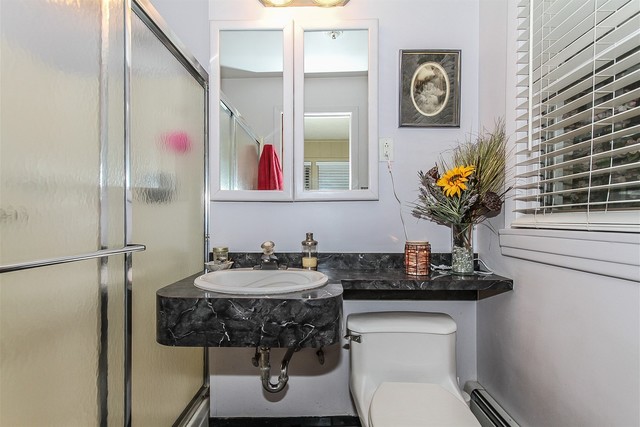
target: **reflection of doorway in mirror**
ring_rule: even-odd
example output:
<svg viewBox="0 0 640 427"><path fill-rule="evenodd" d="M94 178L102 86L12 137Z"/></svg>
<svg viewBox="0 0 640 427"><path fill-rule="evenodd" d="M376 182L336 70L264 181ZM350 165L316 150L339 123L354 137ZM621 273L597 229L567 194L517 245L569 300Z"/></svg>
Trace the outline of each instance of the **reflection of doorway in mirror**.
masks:
<svg viewBox="0 0 640 427"><path fill-rule="evenodd" d="M447 74L442 66L434 62L427 62L418 67L413 76L411 84L411 99L417 111L426 116L434 116L440 113L447 103L450 91L450 83Z"/></svg>
<svg viewBox="0 0 640 427"><path fill-rule="evenodd" d="M349 190L351 186L350 156L351 148L351 113L338 113L306 113L304 120L304 189L308 191Z"/></svg>

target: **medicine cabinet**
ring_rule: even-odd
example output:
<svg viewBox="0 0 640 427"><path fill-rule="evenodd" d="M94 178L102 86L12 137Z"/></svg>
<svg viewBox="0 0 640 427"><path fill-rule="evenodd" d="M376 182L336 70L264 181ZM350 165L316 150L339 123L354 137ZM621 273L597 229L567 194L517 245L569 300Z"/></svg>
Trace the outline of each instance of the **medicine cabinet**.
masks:
<svg viewBox="0 0 640 427"><path fill-rule="evenodd" d="M329 25L301 22L272 25L261 21L213 21L211 29L212 53L210 88L212 159L212 200L253 201L376 200L378 196L378 142L377 100L378 80L377 49L377 20L333 22Z"/></svg>

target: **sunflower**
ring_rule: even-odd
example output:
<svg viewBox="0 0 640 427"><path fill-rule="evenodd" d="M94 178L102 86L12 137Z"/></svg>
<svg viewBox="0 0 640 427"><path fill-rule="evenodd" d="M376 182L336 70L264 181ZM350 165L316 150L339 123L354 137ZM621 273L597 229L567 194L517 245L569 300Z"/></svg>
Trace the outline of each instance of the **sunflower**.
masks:
<svg viewBox="0 0 640 427"><path fill-rule="evenodd" d="M466 182L468 182L468 177L475 171L475 167L471 165L461 166L454 167L445 172L436 184L441 187L443 187L443 191L448 197L452 197L455 195L460 196L462 190L466 190L467 188Z"/></svg>

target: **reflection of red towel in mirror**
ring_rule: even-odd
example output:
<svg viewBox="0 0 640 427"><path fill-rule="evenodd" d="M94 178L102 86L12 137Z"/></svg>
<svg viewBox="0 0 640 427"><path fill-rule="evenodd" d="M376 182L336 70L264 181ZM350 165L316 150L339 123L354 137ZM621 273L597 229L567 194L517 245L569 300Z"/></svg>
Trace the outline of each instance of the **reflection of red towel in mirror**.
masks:
<svg viewBox="0 0 640 427"><path fill-rule="evenodd" d="M265 144L259 161L258 180L258 190L283 190L283 178L281 164L272 144Z"/></svg>

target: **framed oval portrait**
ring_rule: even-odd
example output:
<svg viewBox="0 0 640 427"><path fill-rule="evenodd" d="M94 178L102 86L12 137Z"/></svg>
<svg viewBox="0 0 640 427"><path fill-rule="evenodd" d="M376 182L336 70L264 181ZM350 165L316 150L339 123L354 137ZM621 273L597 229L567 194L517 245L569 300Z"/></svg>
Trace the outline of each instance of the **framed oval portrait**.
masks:
<svg viewBox="0 0 640 427"><path fill-rule="evenodd" d="M401 77L399 126L404 127L460 127L460 50L400 50L400 73Z"/></svg>

